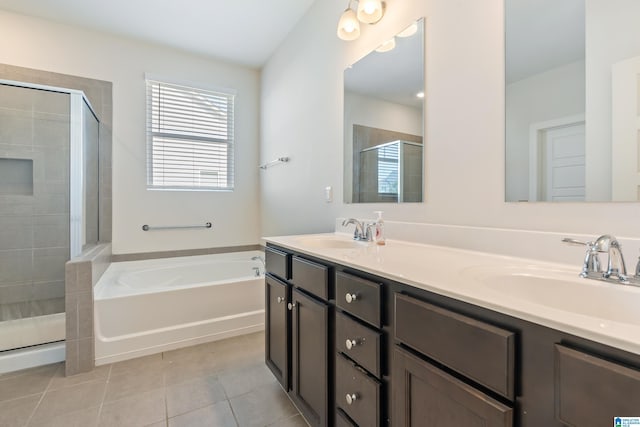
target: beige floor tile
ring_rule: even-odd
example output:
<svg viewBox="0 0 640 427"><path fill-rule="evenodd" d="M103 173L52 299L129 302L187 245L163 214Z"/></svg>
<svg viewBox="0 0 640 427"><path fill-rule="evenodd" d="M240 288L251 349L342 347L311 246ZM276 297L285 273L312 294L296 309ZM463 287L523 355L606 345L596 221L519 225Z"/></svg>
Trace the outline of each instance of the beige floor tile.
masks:
<svg viewBox="0 0 640 427"><path fill-rule="evenodd" d="M296 409L278 384L271 384L257 388L250 392L234 398L229 399L237 420L240 427L261 427L275 423L280 420L286 419L298 413Z"/></svg>
<svg viewBox="0 0 640 427"><path fill-rule="evenodd" d="M53 377L48 390L55 390L60 388L92 381L101 381L106 382L109 374L110 369L109 365L95 367L92 371L71 376L65 376L65 370L63 365Z"/></svg>
<svg viewBox="0 0 640 427"><path fill-rule="evenodd" d="M223 388L216 377L208 377L206 378L192 381L170 386L166 388L166 395L167 411L168 417L172 417L214 404L227 399Z"/></svg>
<svg viewBox="0 0 640 427"><path fill-rule="evenodd" d="M236 369L225 371L219 375L219 380L224 388L228 398L230 398L250 392L261 386L269 384L276 384L276 379L266 366L262 363L257 363L246 367L242 369Z"/></svg>
<svg viewBox="0 0 640 427"><path fill-rule="evenodd" d="M165 365L161 353L151 355L115 363L111 365L111 375L119 375L125 373L140 373L146 371L154 371L161 368Z"/></svg>
<svg viewBox="0 0 640 427"><path fill-rule="evenodd" d="M55 364L16 372L13 376L0 377L0 402L26 396L44 392L59 367L59 364Z"/></svg>
<svg viewBox="0 0 640 427"><path fill-rule="evenodd" d="M220 371L211 354L200 357L178 362L171 362L167 364L164 373L165 385L172 385L190 381L197 379L216 375Z"/></svg>
<svg viewBox="0 0 640 427"><path fill-rule="evenodd" d="M99 426L110 427L126 427L147 426L151 424L160 422L166 419L164 390L160 389L140 394L111 402L104 403L100 415Z"/></svg>
<svg viewBox="0 0 640 427"><path fill-rule="evenodd" d="M309 425L304 419L301 415L295 415L285 419L281 419L269 425L268 427L308 427Z"/></svg>
<svg viewBox="0 0 640 427"><path fill-rule="evenodd" d="M224 401L175 417L169 419L169 427L238 427L230 407L228 401Z"/></svg>
<svg viewBox="0 0 640 427"><path fill-rule="evenodd" d="M25 426L41 398L41 394L0 402L0 426L5 427L21 427Z"/></svg>
<svg viewBox="0 0 640 427"><path fill-rule="evenodd" d="M146 392L156 389L162 389L164 385L162 369L159 367L152 370L145 370L139 373L131 372L115 375L111 374L107 383L107 389L104 401L108 402L116 400Z"/></svg>
<svg viewBox="0 0 640 427"><path fill-rule="evenodd" d="M105 383L101 381L89 382L70 386L51 391L47 391L44 396L33 417L33 423L41 423L52 418L91 407L99 406L104 395Z"/></svg>
<svg viewBox="0 0 640 427"><path fill-rule="evenodd" d="M40 419L34 419L29 423L29 427L93 427L97 426L98 418L99 406L96 406L64 414L56 417Z"/></svg>

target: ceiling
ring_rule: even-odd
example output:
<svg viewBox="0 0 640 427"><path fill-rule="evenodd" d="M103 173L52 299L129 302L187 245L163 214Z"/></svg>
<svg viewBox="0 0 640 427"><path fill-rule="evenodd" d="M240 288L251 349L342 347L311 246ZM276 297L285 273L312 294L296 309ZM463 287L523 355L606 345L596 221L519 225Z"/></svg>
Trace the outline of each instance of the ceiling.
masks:
<svg viewBox="0 0 640 427"><path fill-rule="evenodd" d="M344 72L344 82L345 90L399 104L422 109L422 100L416 97L416 93L424 91L423 42L424 38L423 21L419 20L417 33L410 37L396 37L396 46L393 50L382 53L373 51L358 61Z"/></svg>
<svg viewBox="0 0 640 427"><path fill-rule="evenodd" d="M506 83L511 83L522 79L585 58L585 0L507 0L505 4L506 28Z"/></svg>
<svg viewBox="0 0 640 427"><path fill-rule="evenodd" d="M264 64L310 7L314 0L114 0L102 1L80 0L0 0L0 9L90 29L161 44L222 60L258 68Z"/></svg>

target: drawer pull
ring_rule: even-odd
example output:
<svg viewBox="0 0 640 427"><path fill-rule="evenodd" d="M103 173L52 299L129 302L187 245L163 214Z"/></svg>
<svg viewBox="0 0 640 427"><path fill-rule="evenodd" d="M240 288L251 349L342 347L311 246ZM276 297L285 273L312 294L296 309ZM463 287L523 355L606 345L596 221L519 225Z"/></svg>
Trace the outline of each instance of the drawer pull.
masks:
<svg viewBox="0 0 640 427"><path fill-rule="evenodd" d="M296 306L296 304L294 303L288 303L288 308L291 312Z"/></svg>
<svg viewBox="0 0 640 427"><path fill-rule="evenodd" d="M278 296L277 299L277 303L281 303L284 302L285 299L282 297Z"/></svg>
<svg viewBox="0 0 640 427"><path fill-rule="evenodd" d="M357 300L357 295L355 294L347 293L345 296L345 298L346 302L350 304L351 303Z"/></svg>
<svg viewBox="0 0 640 427"><path fill-rule="evenodd" d="M348 405L352 405L358 398L358 396L354 393L350 394L347 394L346 397L346 401Z"/></svg>
<svg viewBox="0 0 640 427"><path fill-rule="evenodd" d="M350 350L357 345L361 343L360 342L356 340L347 339L345 344L347 349Z"/></svg>

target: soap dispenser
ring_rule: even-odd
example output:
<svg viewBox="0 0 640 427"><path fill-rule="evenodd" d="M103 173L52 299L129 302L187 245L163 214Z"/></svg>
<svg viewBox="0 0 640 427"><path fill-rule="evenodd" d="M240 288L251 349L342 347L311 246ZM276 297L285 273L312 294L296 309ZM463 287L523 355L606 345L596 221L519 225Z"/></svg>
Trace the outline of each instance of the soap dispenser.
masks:
<svg viewBox="0 0 640 427"><path fill-rule="evenodd" d="M378 215L375 223L375 230L374 234L373 239L377 245L385 245L386 243L384 227L384 221L382 217L383 211L377 211L373 212Z"/></svg>

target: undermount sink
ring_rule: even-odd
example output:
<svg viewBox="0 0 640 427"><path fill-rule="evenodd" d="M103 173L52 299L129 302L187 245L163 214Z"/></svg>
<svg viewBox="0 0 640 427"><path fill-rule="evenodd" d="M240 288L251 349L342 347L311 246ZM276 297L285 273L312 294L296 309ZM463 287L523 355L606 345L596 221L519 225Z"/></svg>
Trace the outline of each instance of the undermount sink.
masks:
<svg viewBox="0 0 640 427"><path fill-rule="evenodd" d="M584 279L577 277L577 273L557 272L546 272L536 269L509 270L503 271L497 270L493 272L488 271L478 272L474 279L478 281L479 285L502 296L523 301L557 310L591 317L603 320L640 326L640 288L619 284L602 282L590 279Z"/></svg>
<svg viewBox="0 0 640 427"><path fill-rule="evenodd" d="M332 235L319 235L315 236L303 236L296 240L301 244L316 249L355 249L367 246L371 242L367 242L351 240Z"/></svg>

